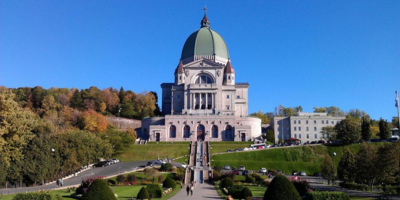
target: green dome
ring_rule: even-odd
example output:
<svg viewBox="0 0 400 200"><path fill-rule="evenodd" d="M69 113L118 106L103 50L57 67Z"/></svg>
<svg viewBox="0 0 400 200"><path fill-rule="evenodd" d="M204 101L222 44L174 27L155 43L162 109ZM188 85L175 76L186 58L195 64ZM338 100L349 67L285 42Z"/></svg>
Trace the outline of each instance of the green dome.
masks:
<svg viewBox="0 0 400 200"><path fill-rule="evenodd" d="M195 56L216 56L225 59L229 59L229 55L226 43L220 35L216 32L212 30L207 26L203 26L203 27L191 34L186 41L183 48L182 52L181 59L189 58Z"/></svg>

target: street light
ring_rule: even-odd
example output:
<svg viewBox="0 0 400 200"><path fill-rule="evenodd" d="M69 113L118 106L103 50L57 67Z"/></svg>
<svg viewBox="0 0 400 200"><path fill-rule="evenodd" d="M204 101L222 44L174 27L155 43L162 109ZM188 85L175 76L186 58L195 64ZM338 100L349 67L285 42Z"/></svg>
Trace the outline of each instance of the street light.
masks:
<svg viewBox="0 0 400 200"><path fill-rule="evenodd" d="M120 129L119 125L119 121L120 113L122 109L121 106L118 111L118 115L117 122L118 129Z"/></svg>

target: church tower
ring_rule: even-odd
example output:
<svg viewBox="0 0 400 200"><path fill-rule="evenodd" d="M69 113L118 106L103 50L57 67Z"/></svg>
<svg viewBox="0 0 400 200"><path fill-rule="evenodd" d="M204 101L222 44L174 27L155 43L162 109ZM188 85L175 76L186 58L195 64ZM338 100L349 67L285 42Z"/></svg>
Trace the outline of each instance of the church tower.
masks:
<svg viewBox="0 0 400 200"><path fill-rule="evenodd" d="M183 65L182 61L181 59L176 69L174 74L175 76L175 83L178 85L180 85L184 83L185 75L184 76Z"/></svg>
<svg viewBox="0 0 400 200"><path fill-rule="evenodd" d="M230 61L229 59L224 70L224 85L235 85L235 72L230 62Z"/></svg>

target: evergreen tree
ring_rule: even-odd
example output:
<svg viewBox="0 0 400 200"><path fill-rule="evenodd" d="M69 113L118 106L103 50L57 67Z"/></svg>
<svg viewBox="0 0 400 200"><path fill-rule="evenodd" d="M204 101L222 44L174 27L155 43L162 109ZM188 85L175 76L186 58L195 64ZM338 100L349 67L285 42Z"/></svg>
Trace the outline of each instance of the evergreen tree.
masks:
<svg viewBox="0 0 400 200"><path fill-rule="evenodd" d="M109 187L104 179L96 179L90 186L88 189L88 191L83 195L82 200L115 200L117 199L114 194Z"/></svg>
<svg viewBox="0 0 400 200"><path fill-rule="evenodd" d="M80 108L82 105L83 100L79 91L80 90L75 90L74 94L73 95L70 100L70 107L76 108Z"/></svg>
<svg viewBox="0 0 400 200"><path fill-rule="evenodd" d="M273 130L272 129L268 129L267 133L266 134L266 138L268 142L270 142L275 143L275 135Z"/></svg>
<svg viewBox="0 0 400 200"><path fill-rule="evenodd" d="M118 97L119 96L120 103L124 103L123 102L125 96L125 92L123 87L121 87L119 93Z"/></svg>
<svg viewBox="0 0 400 200"><path fill-rule="evenodd" d="M356 177L357 168L356 167L356 155L347 147L345 147L344 150L344 154L339 163L337 171L338 177L340 179L345 182L354 182Z"/></svg>
<svg viewBox="0 0 400 200"><path fill-rule="evenodd" d="M149 194L146 188L144 187L142 187L137 196L137 199L143 200L145 199L149 199Z"/></svg>
<svg viewBox="0 0 400 200"><path fill-rule="evenodd" d="M336 134L337 132L336 138L341 141L341 143L345 145L350 144L352 144L358 142L360 135L360 125L359 120L350 118L346 118L346 119L339 122L335 127Z"/></svg>
<svg viewBox="0 0 400 200"><path fill-rule="evenodd" d="M328 180L328 185L331 180L333 184L336 177L337 171L336 167L333 161L332 160L331 156L327 155L325 155L325 158L321 164L321 173L324 178Z"/></svg>
<svg viewBox="0 0 400 200"><path fill-rule="evenodd" d="M364 140L368 140L370 139L372 135L370 123L369 119L363 118L362 121L361 132L362 130L362 139Z"/></svg>
<svg viewBox="0 0 400 200"><path fill-rule="evenodd" d="M381 118L379 122L380 139L386 139L386 140L390 139L391 135L390 130L390 124L386 121Z"/></svg>
<svg viewBox="0 0 400 200"><path fill-rule="evenodd" d="M292 183L288 180L288 178L282 175L277 175L272 181L268 187L264 195L264 200L301 200L301 198L299 194Z"/></svg>

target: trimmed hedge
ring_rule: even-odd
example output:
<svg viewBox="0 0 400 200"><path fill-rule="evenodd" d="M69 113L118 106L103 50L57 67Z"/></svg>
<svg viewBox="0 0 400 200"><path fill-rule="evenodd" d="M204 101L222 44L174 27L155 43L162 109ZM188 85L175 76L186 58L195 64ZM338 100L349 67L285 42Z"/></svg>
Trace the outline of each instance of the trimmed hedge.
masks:
<svg viewBox="0 0 400 200"><path fill-rule="evenodd" d="M148 184L146 188L149 194L150 197L151 195L151 198L161 198L163 194L163 191L160 185L158 184Z"/></svg>
<svg viewBox="0 0 400 200"><path fill-rule="evenodd" d="M241 194L242 198L247 199L249 198L247 197L253 197L251 190L247 187L244 187L241 192Z"/></svg>
<svg viewBox="0 0 400 200"><path fill-rule="evenodd" d="M350 197L345 193L341 192L337 192L321 191L314 191L316 192L311 192L307 194L306 200L325 200L329 199L336 200L350 200Z"/></svg>
<svg viewBox="0 0 400 200"><path fill-rule="evenodd" d="M369 187L365 185L361 185L354 183L346 183L343 182L339 183L339 186L345 188L353 190L364 191L369 191Z"/></svg>
<svg viewBox="0 0 400 200"><path fill-rule="evenodd" d="M233 180L230 178L226 178L222 180L220 184L220 188L226 188L228 189L233 186Z"/></svg>
<svg viewBox="0 0 400 200"><path fill-rule="evenodd" d="M145 199L149 199L149 194L146 188L144 187L142 187L137 196L137 199L141 199L141 200Z"/></svg>
<svg viewBox="0 0 400 200"><path fill-rule="evenodd" d="M163 188L170 188L174 189L176 187L176 183L172 178L168 177L164 180L163 184Z"/></svg>
<svg viewBox="0 0 400 200"><path fill-rule="evenodd" d="M63 200L62 196L59 194L52 194L48 192L32 192L28 193L19 193L15 196L14 196L12 200Z"/></svg>
<svg viewBox="0 0 400 200"><path fill-rule="evenodd" d="M242 191L244 186L240 185L234 185L229 189L228 194L230 195L235 199L242 199Z"/></svg>
<svg viewBox="0 0 400 200"><path fill-rule="evenodd" d="M89 187L87 192L83 195L82 200L100 200L98 199L107 200L116 200L116 198L114 194L111 190L107 184L106 180L102 179L97 179L93 181L93 182Z"/></svg>
<svg viewBox="0 0 400 200"><path fill-rule="evenodd" d="M269 185L264 195L264 200L301 200L301 198L299 194L292 183L288 180L288 178L282 175L277 175L272 181Z"/></svg>

